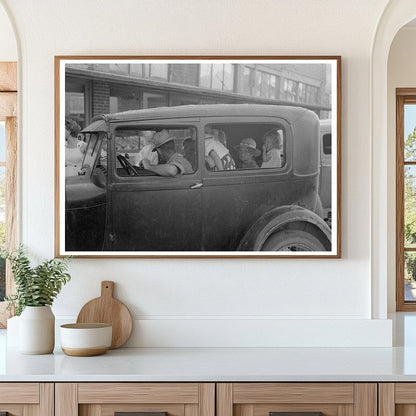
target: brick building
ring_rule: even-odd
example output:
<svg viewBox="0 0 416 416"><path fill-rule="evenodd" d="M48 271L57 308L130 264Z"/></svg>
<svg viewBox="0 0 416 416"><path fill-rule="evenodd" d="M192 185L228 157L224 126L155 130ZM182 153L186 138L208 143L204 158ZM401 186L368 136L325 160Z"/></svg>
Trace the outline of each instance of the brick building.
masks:
<svg viewBox="0 0 416 416"><path fill-rule="evenodd" d="M316 111L320 118L330 117L331 95L331 73L329 65L316 63L289 63L279 64L257 63L235 64L223 62L213 63L143 63L123 61L120 63L99 63L67 64L65 74L66 106L66 117L74 119L82 126L88 124L95 115L117 112L135 109L192 104L241 103L253 102L258 103L300 105Z"/></svg>

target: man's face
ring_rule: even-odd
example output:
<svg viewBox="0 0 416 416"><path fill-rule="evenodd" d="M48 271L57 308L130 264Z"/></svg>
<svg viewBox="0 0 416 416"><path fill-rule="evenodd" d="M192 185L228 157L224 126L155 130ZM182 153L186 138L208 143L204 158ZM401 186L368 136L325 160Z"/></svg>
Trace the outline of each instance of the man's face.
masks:
<svg viewBox="0 0 416 416"><path fill-rule="evenodd" d="M166 150L163 145L157 148L156 147L156 151L158 155L159 164L163 164L167 162L168 158L168 154L167 154Z"/></svg>

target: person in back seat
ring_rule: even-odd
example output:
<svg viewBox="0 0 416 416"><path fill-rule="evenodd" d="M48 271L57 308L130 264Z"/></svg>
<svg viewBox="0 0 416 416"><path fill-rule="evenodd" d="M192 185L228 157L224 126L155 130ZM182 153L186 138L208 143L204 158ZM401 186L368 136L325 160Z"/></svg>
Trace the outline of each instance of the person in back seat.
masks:
<svg viewBox="0 0 416 416"><path fill-rule="evenodd" d="M206 160L212 171L213 170L219 171L226 170L235 170L235 163L227 148L214 136L206 134L205 137L205 154Z"/></svg>
<svg viewBox="0 0 416 416"><path fill-rule="evenodd" d="M257 149L256 141L252 138L245 138L241 140L240 144L234 147L238 150L239 159L242 161L241 168L244 169L258 169L259 167L257 163L254 158L259 156L261 153L259 149Z"/></svg>
<svg viewBox="0 0 416 416"><path fill-rule="evenodd" d="M195 171L196 165L196 145L195 140L191 137L186 137L183 142L182 145L184 149L184 157L190 162L193 169L193 171Z"/></svg>

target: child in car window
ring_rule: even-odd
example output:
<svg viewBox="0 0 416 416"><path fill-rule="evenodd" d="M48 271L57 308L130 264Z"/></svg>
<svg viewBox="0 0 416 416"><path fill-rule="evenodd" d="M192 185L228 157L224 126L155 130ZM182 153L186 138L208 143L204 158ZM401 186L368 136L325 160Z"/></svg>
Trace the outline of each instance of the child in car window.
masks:
<svg viewBox="0 0 416 416"><path fill-rule="evenodd" d="M234 161L227 148L214 136L207 134L205 136L205 159L211 170L221 171L222 170L235 170L235 165Z"/></svg>
<svg viewBox="0 0 416 416"><path fill-rule="evenodd" d="M281 151L280 136L277 131L271 131L265 134L263 139L262 156L263 162L260 168L266 168L281 167L282 163Z"/></svg>
<svg viewBox="0 0 416 416"><path fill-rule="evenodd" d="M252 138L245 138L241 140L240 145L234 146L238 151L239 158L242 162L241 167L243 169L258 169L259 167L257 163L254 158L258 157L261 153L259 149L257 149L256 141Z"/></svg>

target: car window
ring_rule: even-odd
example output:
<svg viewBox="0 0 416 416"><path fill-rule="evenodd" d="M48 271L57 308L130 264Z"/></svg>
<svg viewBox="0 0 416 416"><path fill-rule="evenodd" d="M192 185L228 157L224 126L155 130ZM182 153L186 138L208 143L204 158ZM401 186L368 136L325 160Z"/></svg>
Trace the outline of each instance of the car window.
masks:
<svg viewBox="0 0 416 416"><path fill-rule="evenodd" d="M209 124L205 126L205 166L208 171L215 171L257 169L274 169L284 167L286 162L286 137L284 127L276 124L262 123L223 123L219 124Z"/></svg>
<svg viewBox="0 0 416 416"><path fill-rule="evenodd" d="M323 153L326 155L331 155L332 151L331 133L329 133L323 135Z"/></svg>
<svg viewBox="0 0 416 416"><path fill-rule="evenodd" d="M159 152L154 151L155 145L155 134L159 133L163 131L168 137L173 137L173 152L175 156L176 164L178 159L191 166L183 173L188 174L195 172L197 168L196 128L189 126L160 126L150 125L150 126L130 128L118 128L115 132L115 140L116 174L121 177L130 176L157 175L149 170L144 173L143 164L143 160L147 159L153 166L170 162L168 160L160 160Z"/></svg>

